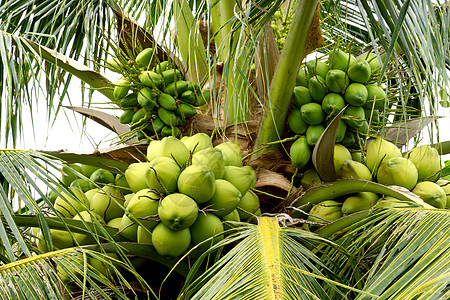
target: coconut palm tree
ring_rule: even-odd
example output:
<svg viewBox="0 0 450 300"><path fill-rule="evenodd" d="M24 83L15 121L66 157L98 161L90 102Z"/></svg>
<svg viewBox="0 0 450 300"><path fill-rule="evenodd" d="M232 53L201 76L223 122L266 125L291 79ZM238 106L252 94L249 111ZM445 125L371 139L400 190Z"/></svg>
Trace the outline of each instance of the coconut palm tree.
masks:
<svg viewBox="0 0 450 300"><path fill-rule="evenodd" d="M123 59L158 38L160 56L180 57L179 66L190 79L210 87L213 97L211 106L213 125L223 135L227 125L238 126L257 120L256 141L248 144L258 154L278 146L284 137L284 127L297 72L306 55L314 49L323 55L338 44L357 55L373 48L383 66L379 81L388 81L395 91L398 113L393 119L407 125L409 107L434 113L440 103L447 104L448 74L448 6L430 1L345 1L307 1L274 1L240 2L224 0L218 2L158 1L147 2L83 1L28 1L6 0L0 6L0 51L2 111L1 124L5 145L15 147L22 131L23 107L33 108L40 100L39 91L45 92L49 118L56 118L64 99L71 99L67 92L72 76L80 78L89 88L84 91L89 98L100 92L114 104L113 85L102 73L108 57ZM7 299L60 298L72 288L63 282L67 279L83 293L93 298L135 297L142 288L149 297L159 298L152 283L146 281L126 254L136 254L168 266L187 279L179 297L183 299L280 298L343 299L396 299L402 297L413 299L441 299L449 294L448 286L449 236L448 211L432 209L414 201L416 207L376 210L350 218L331 224L314 234L294 228L292 216L280 215L276 218L260 218L258 225L242 225L207 253L190 269L186 262L166 261L150 250L148 246L124 242L117 237L117 231L103 226L59 217L48 197L47 188L59 195L63 192L70 193L59 179L60 161L85 163L123 171L133 158L117 155L88 157L69 153L52 153L6 149L1 152L0 173L3 177L0 206L3 221L0 228L2 269L1 294ZM65 230L71 234L86 233L96 238L92 245L55 250L51 230ZM270 24L279 12L291 23L279 51ZM207 270L202 264L207 255L222 247L231 249ZM37 232L30 228L40 228L40 237L52 251L44 253L35 247ZM110 277L94 267L98 261L105 269L118 276ZM322 33L310 30L319 17ZM176 37L172 43L170 21L174 24ZM130 280L138 282L141 288L131 285ZM239 135L237 129L229 135ZM315 36L317 43L309 43Z"/></svg>

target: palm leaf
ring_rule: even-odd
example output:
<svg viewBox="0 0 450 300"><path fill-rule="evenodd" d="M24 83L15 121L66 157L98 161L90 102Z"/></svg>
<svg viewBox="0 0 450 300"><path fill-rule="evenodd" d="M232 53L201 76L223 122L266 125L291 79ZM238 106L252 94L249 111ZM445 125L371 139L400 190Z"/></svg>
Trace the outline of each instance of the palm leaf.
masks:
<svg viewBox="0 0 450 300"><path fill-rule="evenodd" d="M349 284L366 292L376 295L381 299L443 299L448 297L450 280L448 266L450 262L450 212L446 210L406 207L408 208L392 208L373 211L369 216L333 238L335 242L348 250L351 259L332 249L324 252L333 262L329 267L348 280ZM372 299L364 294L357 294L347 295L353 299Z"/></svg>
<svg viewBox="0 0 450 300"><path fill-rule="evenodd" d="M323 242L339 251L343 250L330 244L327 240L307 231L283 227L279 227L277 218L269 217L259 217L259 225L246 224L241 226L236 233L230 235L215 246L215 248L239 242L211 267L195 279L197 269L202 263L207 254L215 249L211 249L200 258L193 267L184 289L180 295L180 299L330 299L319 282L319 278L325 280L324 284L339 293L337 286L341 284L331 279L336 279L308 248L312 241Z"/></svg>
<svg viewBox="0 0 450 300"><path fill-rule="evenodd" d="M66 295L78 290L92 299L128 299L133 292L133 287L121 273L124 269L134 276L145 290L152 290L133 269L115 258L102 253L80 248L68 248L31 257L7 264L0 267L0 297L10 299L64 299ZM96 269L93 265L93 259L102 265L104 269ZM115 275L117 282L112 281L111 275Z"/></svg>

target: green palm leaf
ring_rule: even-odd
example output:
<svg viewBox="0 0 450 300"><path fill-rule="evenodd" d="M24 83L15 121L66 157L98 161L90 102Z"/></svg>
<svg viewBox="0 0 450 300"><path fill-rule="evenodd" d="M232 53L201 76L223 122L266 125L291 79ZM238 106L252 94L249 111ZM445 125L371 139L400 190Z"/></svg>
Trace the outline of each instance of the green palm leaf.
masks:
<svg viewBox="0 0 450 300"><path fill-rule="evenodd" d="M323 252L334 261L329 267L348 280L349 284L366 292L376 295L381 299L445 299L449 294L450 273L448 267L450 263L450 212L446 210L419 208L392 208L375 211L363 220L354 225L351 229L332 238L336 243L347 249L349 256L344 255L330 248ZM362 294L351 294L351 299L373 299Z"/></svg>
<svg viewBox="0 0 450 300"><path fill-rule="evenodd" d="M219 247L241 241L228 252L210 268L197 278L193 279L197 269L204 259L206 254L195 264L180 299L330 299L317 279L326 279L324 284L337 291L337 283L331 279L336 279L310 249L312 241L324 242L341 251L336 245L330 244L327 240L307 231L282 227L278 227L278 219L269 217L260 217L258 225L245 224L240 227L236 233L232 234L214 247Z"/></svg>
<svg viewBox="0 0 450 300"><path fill-rule="evenodd" d="M121 273L125 270L134 276L146 289L151 290L142 279L134 270L115 258L101 253L81 248L69 248L31 257L7 264L0 267L0 299L64 299L66 295L78 291L91 299L129 299L134 292L132 287L128 281ZM94 262L102 267L98 269L94 267ZM115 275L116 282L112 281L111 275Z"/></svg>

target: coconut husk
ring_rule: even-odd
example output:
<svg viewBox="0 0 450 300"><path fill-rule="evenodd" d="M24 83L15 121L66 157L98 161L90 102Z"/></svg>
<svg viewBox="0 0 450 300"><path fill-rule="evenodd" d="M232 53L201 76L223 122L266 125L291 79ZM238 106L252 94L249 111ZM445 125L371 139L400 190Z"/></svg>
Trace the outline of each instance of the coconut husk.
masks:
<svg viewBox="0 0 450 300"><path fill-rule="evenodd" d="M276 213L284 211L285 207L290 205L293 195L298 195L299 191L296 187L292 186L290 180L284 176L282 174L265 169L258 168L256 171L257 180L255 186L260 200L261 210L264 212Z"/></svg>

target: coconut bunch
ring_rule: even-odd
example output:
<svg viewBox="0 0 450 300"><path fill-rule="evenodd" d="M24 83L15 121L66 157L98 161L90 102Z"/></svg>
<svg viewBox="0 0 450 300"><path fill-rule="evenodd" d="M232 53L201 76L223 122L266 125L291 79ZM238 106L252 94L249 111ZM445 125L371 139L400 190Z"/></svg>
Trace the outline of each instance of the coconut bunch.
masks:
<svg viewBox="0 0 450 300"><path fill-rule="evenodd" d="M123 111L119 119L122 124L131 124L131 129L136 133L139 140L148 139L153 136L158 135L163 137L168 136L180 136L183 127L187 125L190 118L197 114L197 108L207 103L209 96L208 92L202 92L199 85L190 81L185 81L182 74L171 61L158 61L152 48L145 48L135 57L130 59L124 64L117 59L110 59L105 66L113 71L124 75L116 83L113 94L116 102Z"/></svg>
<svg viewBox="0 0 450 300"><path fill-rule="evenodd" d="M426 145L422 145L402 154L394 144L380 137L368 143L364 162L359 158L351 155L350 151L344 146L340 144L335 144L334 159L335 170L339 179L360 179L377 182L389 186L400 186L414 193L425 202L438 209L450 208L450 180L440 179L440 171L442 167L440 157L436 149ZM370 192L360 192L320 202L312 207L308 221L313 222L312 228L316 228L321 224L337 220L343 216L372 208L395 207L409 206L410 204L401 200ZM307 189L322 184L322 180L315 169L311 168L304 172L301 182L302 186ZM311 229L309 225L304 227Z"/></svg>
<svg viewBox="0 0 450 300"><path fill-rule="evenodd" d="M130 241L153 245L159 254L168 258L177 258L193 247L197 246L190 256L195 258L222 238L221 234L228 225L225 221L249 221L256 215L260 215L259 198L252 190L256 181L256 175L251 166L243 166L240 148L235 142L225 142L214 147L209 136L203 133L180 139L172 136L150 142L147 151L147 161L129 165L124 174L115 175L107 170L72 164L72 169L66 168L63 179L69 187L69 193L58 193L54 203L55 211L62 217L90 222L94 219L101 224L119 229L120 235ZM95 239L90 234L74 233L51 229L53 246L58 249L95 243ZM43 251L49 250L39 231L35 233L37 246ZM80 175L91 180L80 181ZM209 242L198 244L211 238Z"/></svg>
<svg viewBox="0 0 450 300"><path fill-rule="evenodd" d="M293 101L288 119L288 125L291 132L301 136L298 144L299 152L296 145L291 153L293 165L297 167L303 167L309 162L312 149L325 129L333 119L344 107L348 105L340 121L336 135L336 142L350 148L359 149L360 140L369 133L369 121L371 126L379 123L387 101L384 89L375 83L376 75L381 68L377 57L374 53L369 53L358 59L349 53L336 49L329 53L326 59L321 60L317 59L310 60L300 68L293 93Z"/></svg>
<svg viewBox="0 0 450 300"><path fill-rule="evenodd" d="M211 244L219 241L225 228L224 221L245 221L255 215L260 214L258 197L252 190L256 180L254 169L249 166L242 166L240 147L234 142L225 142L214 147L209 136L203 133L199 133L190 137L184 137L180 140L174 137L166 137L159 141L155 140L150 143L147 150L147 162L131 164L125 172L126 179L133 193L125 204L125 212L118 226L121 234L130 240L153 245L158 253L164 257L173 258L179 257L189 249L210 238L210 241L197 247L193 254L195 256L208 249Z"/></svg>
<svg viewBox="0 0 450 300"><path fill-rule="evenodd" d="M105 169L83 164L69 164L62 167L60 171L61 173L60 182L67 187L68 192L64 192L57 188L48 192L47 197L54 206L55 212L64 218L71 218L75 220L83 220L87 222L97 221L104 224L112 219L123 215L123 209L124 199L127 194L131 193L125 178L124 174L114 173ZM67 231L63 230L50 229L53 247L57 249L72 247L76 245L83 245L95 243L95 239L91 235L76 233L71 234ZM48 245L45 244L41 231L38 229L34 232L37 247L44 252L48 252Z"/></svg>

